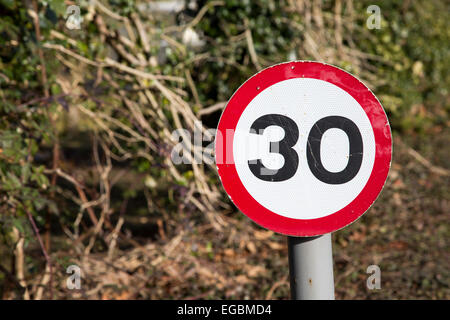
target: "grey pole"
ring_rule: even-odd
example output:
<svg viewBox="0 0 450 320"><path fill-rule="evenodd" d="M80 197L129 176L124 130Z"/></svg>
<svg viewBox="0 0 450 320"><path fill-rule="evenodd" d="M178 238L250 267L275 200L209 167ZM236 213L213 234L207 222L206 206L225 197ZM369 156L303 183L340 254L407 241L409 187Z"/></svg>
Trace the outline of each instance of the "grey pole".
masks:
<svg viewBox="0 0 450 320"><path fill-rule="evenodd" d="M332 250L331 233L320 236L312 237L288 237L288 248L290 276L291 296L293 300L334 300L334 288L333 265Z"/></svg>

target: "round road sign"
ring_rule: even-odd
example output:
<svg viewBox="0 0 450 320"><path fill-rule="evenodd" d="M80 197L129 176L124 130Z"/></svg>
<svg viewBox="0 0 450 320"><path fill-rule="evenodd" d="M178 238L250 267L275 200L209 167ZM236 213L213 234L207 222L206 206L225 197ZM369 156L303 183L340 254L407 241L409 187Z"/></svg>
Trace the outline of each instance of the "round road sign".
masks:
<svg viewBox="0 0 450 320"><path fill-rule="evenodd" d="M379 101L365 85L352 75L336 67L322 63L301 61L284 63L263 70L246 81L235 93L229 101L220 119L215 143L217 169L223 185L234 204L246 215L261 226L279 233L295 236L311 236L324 234L340 229L356 220L372 205L384 185L390 167L392 146L391 133L387 117Z"/></svg>

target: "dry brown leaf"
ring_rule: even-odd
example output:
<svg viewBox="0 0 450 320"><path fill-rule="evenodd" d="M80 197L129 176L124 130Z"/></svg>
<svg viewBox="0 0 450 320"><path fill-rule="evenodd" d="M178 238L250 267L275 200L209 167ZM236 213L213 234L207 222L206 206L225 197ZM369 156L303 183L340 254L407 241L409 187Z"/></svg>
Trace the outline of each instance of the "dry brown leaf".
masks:
<svg viewBox="0 0 450 320"><path fill-rule="evenodd" d="M268 239L274 235L274 232L269 230L267 231L256 231L255 230L254 235L257 240L264 240Z"/></svg>
<svg viewBox="0 0 450 320"><path fill-rule="evenodd" d="M251 280L246 276L244 275L240 275L234 278L234 279L237 283L241 284L245 284L250 283L253 281Z"/></svg>
<svg viewBox="0 0 450 320"><path fill-rule="evenodd" d="M249 277L254 278L262 275L268 271L263 267L261 266L249 266L248 270L247 272Z"/></svg>
<svg viewBox="0 0 450 320"><path fill-rule="evenodd" d="M224 251L224 255L230 257L236 256L235 255L235 251L232 249L225 249Z"/></svg>
<svg viewBox="0 0 450 320"><path fill-rule="evenodd" d="M267 241L267 245L273 250L280 250L285 248L285 246L277 242L273 241L269 241L268 243Z"/></svg>
<svg viewBox="0 0 450 320"><path fill-rule="evenodd" d="M255 254L257 252L256 247L254 243L255 242L248 242L246 248L247 246L247 248L251 253Z"/></svg>

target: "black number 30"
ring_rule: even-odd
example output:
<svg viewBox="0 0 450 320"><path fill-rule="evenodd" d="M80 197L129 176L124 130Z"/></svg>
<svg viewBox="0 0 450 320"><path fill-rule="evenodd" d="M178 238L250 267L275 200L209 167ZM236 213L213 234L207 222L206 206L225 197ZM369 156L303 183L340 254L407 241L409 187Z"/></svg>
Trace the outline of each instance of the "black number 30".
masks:
<svg viewBox="0 0 450 320"><path fill-rule="evenodd" d="M316 178L325 183L330 184L343 184L353 179L359 171L362 163L363 147L362 135L354 122L347 118L339 116L330 116L321 119L314 124L308 136L307 145L307 160L309 168ZM250 129L250 133L262 134L266 128L273 125L281 127L284 131L285 135L283 139L279 141L270 143L269 152L281 154L284 158L284 164L282 168L275 170L269 169L263 165L261 159L251 160L248 163L251 172L258 178L265 181L269 181L278 182L287 180L294 176L298 168L299 162L299 158L296 152L292 147L297 143L299 136L299 130L297 124L290 118L286 116L278 114L267 114L255 120ZM347 135L349 139L349 159L346 167L341 172L331 172L325 169L321 161L321 155L320 148L323 135L327 129L336 128L343 130Z"/></svg>

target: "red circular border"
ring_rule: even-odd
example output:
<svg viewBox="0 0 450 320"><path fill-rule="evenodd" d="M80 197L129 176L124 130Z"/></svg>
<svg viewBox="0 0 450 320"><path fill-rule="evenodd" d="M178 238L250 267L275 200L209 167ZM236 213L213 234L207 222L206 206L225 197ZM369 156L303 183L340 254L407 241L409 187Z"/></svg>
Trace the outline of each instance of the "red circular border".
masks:
<svg viewBox="0 0 450 320"><path fill-rule="evenodd" d="M305 61L296 61L276 65L263 70L246 81L232 96L221 116L217 130L221 133L221 140L216 138L215 145L217 169L224 188L235 205L246 215L255 222L263 227L282 234L294 236L314 236L332 232L342 228L356 220L373 204L383 187L387 177L391 161L392 145L391 132L387 117L380 103L372 92L360 81L352 75L334 66L322 63ZM375 160L372 172L364 188L352 202L342 209L325 217L313 219L296 219L285 217L275 213L261 205L251 196L242 183L236 169L233 157L233 134L226 134L227 129L235 131L239 118L249 103L263 90L276 83L293 78L312 78L326 81L335 85L349 93L361 106L367 114L374 131L376 150ZM230 163L220 163L217 159L226 159L233 159ZM227 142L231 144L226 155Z"/></svg>

